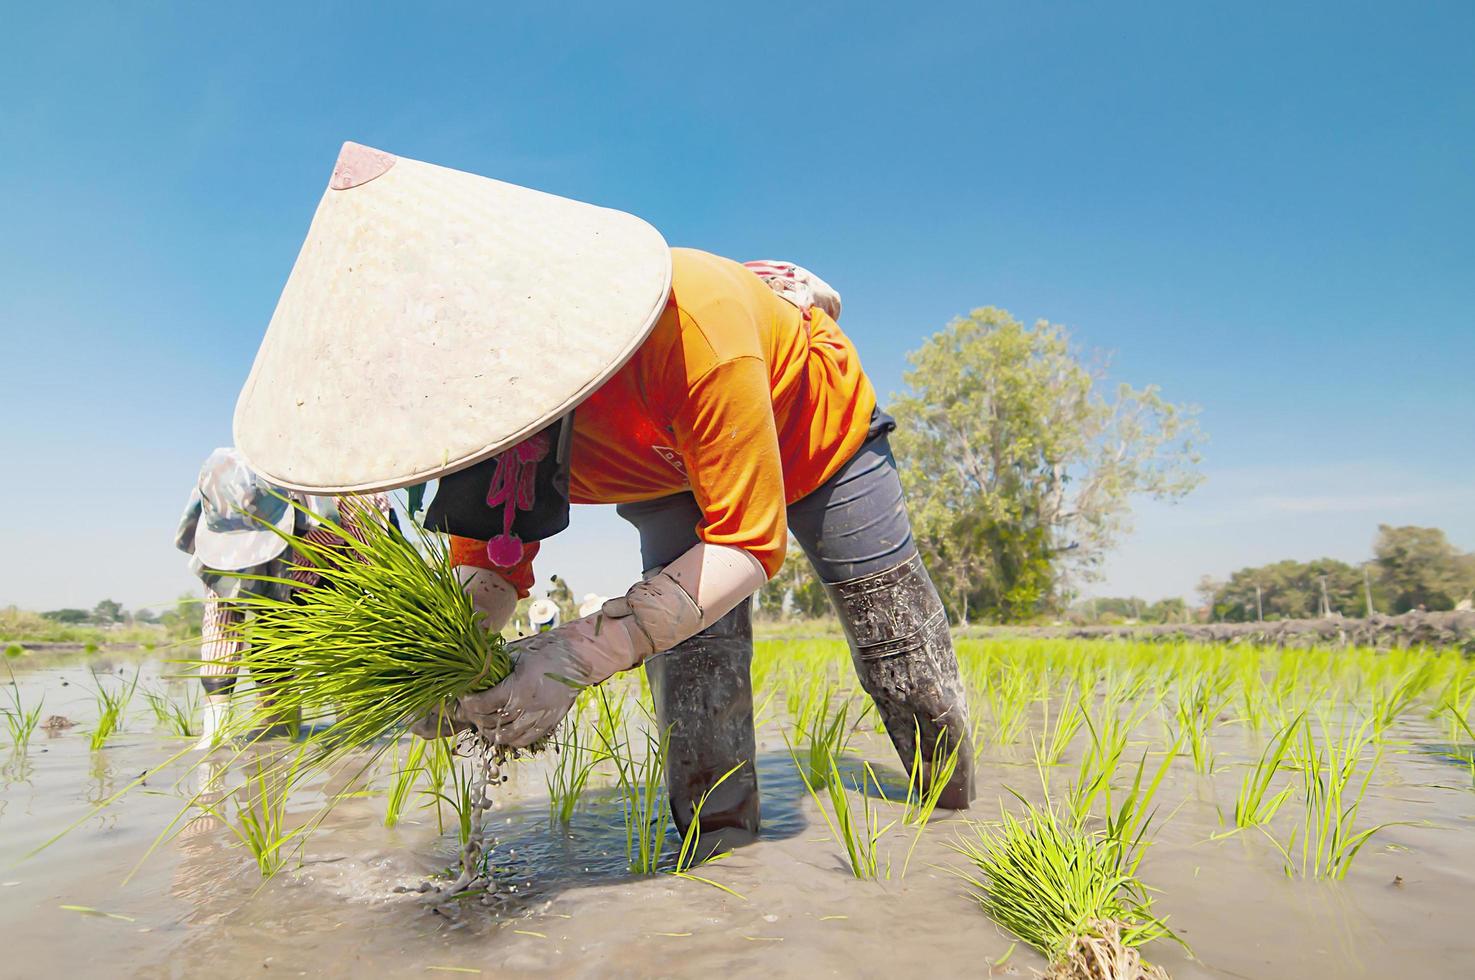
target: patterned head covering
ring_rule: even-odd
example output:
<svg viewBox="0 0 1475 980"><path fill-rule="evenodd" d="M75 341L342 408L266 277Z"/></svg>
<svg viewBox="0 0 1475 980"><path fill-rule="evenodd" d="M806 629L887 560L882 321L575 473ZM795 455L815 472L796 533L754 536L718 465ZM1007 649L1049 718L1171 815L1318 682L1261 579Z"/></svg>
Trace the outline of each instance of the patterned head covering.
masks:
<svg viewBox="0 0 1475 980"><path fill-rule="evenodd" d="M201 469L176 533L176 547L193 556L206 568L221 571L239 571L270 561L286 549L289 541L272 531L273 527L285 534L292 534L295 512L281 491L255 474L234 448L219 448L210 454Z"/></svg>
<svg viewBox="0 0 1475 980"><path fill-rule="evenodd" d="M841 310L841 296L821 278L805 269L792 263L774 260L745 261L744 266L761 278L775 293L801 310L806 320L810 319L812 307L819 307L832 319L838 321Z"/></svg>

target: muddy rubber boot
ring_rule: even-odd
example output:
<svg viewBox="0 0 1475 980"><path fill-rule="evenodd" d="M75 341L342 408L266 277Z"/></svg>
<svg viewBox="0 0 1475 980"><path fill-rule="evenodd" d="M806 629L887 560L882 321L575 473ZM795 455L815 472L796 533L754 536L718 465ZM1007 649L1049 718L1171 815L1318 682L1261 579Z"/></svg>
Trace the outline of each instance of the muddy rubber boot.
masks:
<svg viewBox="0 0 1475 980"><path fill-rule="evenodd" d="M746 600L714 624L668 651L648 657L645 663L661 731L669 730L666 780L673 819L682 836L691 824L693 809L702 796L736 764L743 765L711 793L700 813L700 858L752 842L760 827L760 808L755 766L755 740L751 678L752 642L750 600Z"/></svg>
<svg viewBox="0 0 1475 980"><path fill-rule="evenodd" d="M917 734L920 730L925 778L930 778L931 763L940 737L944 739L944 753L958 746L957 768L939 798L938 807L964 810L973 800L973 760L967 704L943 604L918 554L900 565L845 582L826 585L851 647L852 658L864 690L872 697L905 769L910 770L915 758Z"/></svg>

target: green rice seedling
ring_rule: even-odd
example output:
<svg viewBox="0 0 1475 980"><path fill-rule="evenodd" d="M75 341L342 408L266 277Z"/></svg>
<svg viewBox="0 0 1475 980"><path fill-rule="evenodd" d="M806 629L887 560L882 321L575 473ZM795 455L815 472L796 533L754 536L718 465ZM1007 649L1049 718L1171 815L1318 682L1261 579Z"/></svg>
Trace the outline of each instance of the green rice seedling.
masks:
<svg viewBox="0 0 1475 980"><path fill-rule="evenodd" d="M251 856L262 878L270 879L280 872L289 859L289 845L300 845L305 839L306 827L288 828L287 799L301 774L306 747L299 747L291 761L284 765L257 759L244 784L217 801L208 803L201 801L197 805L226 825ZM236 820L230 822L220 810L225 798L235 799Z"/></svg>
<svg viewBox="0 0 1475 980"><path fill-rule="evenodd" d="M675 868L669 873L676 877L696 881L718 889L743 901L747 899L731 888L704 876L693 874L692 868L729 857L731 851L716 852L703 855L700 850L701 832L701 813L708 799L726 780L742 769L744 763L740 762L725 773L697 799L693 807L692 819L683 838L676 859Z"/></svg>
<svg viewBox="0 0 1475 980"><path fill-rule="evenodd" d="M992 737L995 744L1001 746L1011 745L1018 739L1028 721L1028 708L1032 698L1033 687L1027 671L1023 669L1019 658L1012 658L1012 663L998 663L999 670L988 673L984 693L993 725Z"/></svg>
<svg viewBox="0 0 1475 980"><path fill-rule="evenodd" d="M235 632L245 645L240 662L258 682L290 677L290 682L275 685L270 705L257 704L244 720L246 731L258 730L271 717L299 715L308 724L334 718L330 726L308 737L316 750L306 764L317 769L347 752L385 739L406 720L432 716L451 699L489 688L509 674L512 666L501 636L488 632L452 570L447 545L435 536L424 538L424 554L400 532L370 519L358 523L362 542L333 521L321 522L345 541L342 549L292 538L292 548L321 576L319 585L296 588L290 597L245 595L231 605L247 614Z"/></svg>
<svg viewBox="0 0 1475 980"><path fill-rule="evenodd" d="M5 656L12 659L21 657L26 653L25 649L22 645L15 643L10 643L5 648Z"/></svg>
<svg viewBox="0 0 1475 980"><path fill-rule="evenodd" d="M1035 746L1036 760L1048 766L1059 765L1073 740L1085 723L1085 708L1080 699L1076 697L1074 683L1066 687L1061 697L1061 708L1052 727L1048 700L1044 702L1042 724L1045 733Z"/></svg>
<svg viewBox="0 0 1475 980"><path fill-rule="evenodd" d="M1135 872L1139 855L1129 854L1120 840L1089 828L1084 814L1046 802L1038 806L1021 799L1025 808L1021 817L1004 810L997 826L973 824L973 837L958 837L953 848L973 866L974 872L954 871L972 886L977 901L990 917L1057 965L1067 961L1080 941L1100 941L1111 947L1112 959L1127 959L1135 968L1119 975L1140 978L1144 973L1136 949L1158 938L1175 938L1163 919L1153 914L1150 894Z"/></svg>
<svg viewBox="0 0 1475 980"><path fill-rule="evenodd" d="M609 698L605 690L600 687L591 696L596 711L594 728L595 740L589 747L591 760L596 763L614 759L617 752L623 751L628 711L628 702L624 697Z"/></svg>
<svg viewBox="0 0 1475 980"><path fill-rule="evenodd" d="M404 809L412 795L415 785L425 769L423 762L426 752L427 741L419 738L412 738L404 759L400 758L399 743L397 742L393 751L393 764L388 791L384 826L393 827L401 820Z"/></svg>
<svg viewBox="0 0 1475 980"><path fill-rule="evenodd" d="M553 743L557 758L545 777L549 794L550 817L562 824L568 824L594 770L600 759L583 741L579 719L575 718L561 727L562 739Z"/></svg>
<svg viewBox="0 0 1475 980"><path fill-rule="evenodd" d="M896 823L895 819L883 825L867 788L873 788L884 800L884 793L870 763L864 763L860 783L854 787L861 796L860 812L853 811L847 791L833 755L828 757L828 772L823 786L811 782L807 766L801 764L791 744L789 753L811 797L815 803L835 840L843 846L850 869L854 877L864 880L890 877L889 861L884 868L880 865L879 842ZM827 792L828 808L820 793L821 788Z"/></svg>
<svg viewBox="0 0 1475 980"><path fill-rule="evenodd" d="M1426 655L1421 657L1416 665L1407 667L1393 676L1380 679L1372 688L1373 732L1380 739L1397 719L1416 702L1436 680L1437 668L1434 660Z"/></svg>
<svg viewBox="0 0 1475 980"><path fill-rule="evenodd" d="M10 688L7 694L8 706L0 709L0 714L4 714L13 750L17 752L23 752L28 748L29 742L39 722L44 702L44 697L39 700L34 707L28 709L24 706L17 683L12 673L10 681Z"/></svg>
<svg viewBox="0 0 1475 980"><path fill-rule="evenodd" d="M432 794L438 802L442 802L449 806L456 818L458 838L461 847L465 849L479 828L475 826L477 812L475 794L476 786L475 775L470 764L460 764L453 756L448 777L448 785L442 789L421 791Z"/></svg>
<svg viewBox="0 0 1475 980"><path fill-rule="evenodd" d="M95 751L102 748L110 736L122 727L123 720L138 682L138 674L135 673L132 683L127 685L120 684L116 690L109 690L94 671L93 678L97 686L94 693L99 715L96 725L89 737L90 748Z"/></svg>
<svg viewBox="0 0 1475 980"><path fill-rule="evenodd" d="M195 721L199 706L198 698L192 686L182 701L177 701L169 697L167 692L145 692L145 697L159 726L170 730L176 735L184 737L194 737L199 734Z"/></svg>
<svg viewBox="0 0 1475 980"><path fill-rule="evenodd" d="M904 878L909 867L910 859L928 824L944 791L957 769L961 743L948 747L948 739L944 736L935 741L930 759L923 756L920 726L914 728L914 757L910 768L907 791L903 806L902 824L916 828L901 871Z"/></svg>
<svg viewBox="0 0 1475 980"><path fill-rule="evenodd" d="M1345 726L1339 734L1333 735L1326 720L1322 721L1323 739L1318 744L1309 717L1301 720L1297 762L1301 768L1304 805L1303 822L1281 849L1287 875L1338 880L1344 877L1362 847L1379 831L1405 822L1388 822L1357 830L1357 815L1383 751L1377 735L1377 720L1374 716L1355 729ZM1371 746L1371 757L1364 765L1363 758ZM1293 853L1299 849L1299 863L1293 859Z"/></svg>
<svg viewBox="0 0 1475 980"><path fill-rule="evenodd" d="M1116 749L1108 758L1108 765L1094 771L1083 766L1079 778L1070 788L1067 797L1070 811L1084 818L1091 814L1098 798L1102 804L1100 816L1103 824L1103 833L1120 851L1127 865L1126 870L1134 875L1147 845L1147 832L1156 813L1154 799L1180 748L1180 743L1175 741L1168 749L1150 779L1145 779L1148 753L1145 749L1136 766L1130 785L1120 792L1111 784L1122 752Z"/></svg>
<svg viewBox="0 0 1475 980"><path fill-rule="evenodd" d="M1475 662L1459 654L1437 702L1436 713L1445 720L1448 741L1457 741L1463 731L1467 731L1471 709L1475 703L1475 673L1472 669Z"/></svg>
<svg viewBox="0 0 1475 980"><path fill-rule="evenodd" d="M1475 731L1463 713L1459 712L1452 707L1446 710L1452 716L1450 720L1451 727L1457 731L1456 736L1450 740L1457 743L1461 734L1470 740L1472 744L1461 751L1461 756L1467 768L1472 780L1472 786L1475 786ZM1457 744L1456 749L1461 749Z"/></svg>
<svg viewBox="0 0 1475 980"><path fill-rule="evenodd" d="M1232 822L1236 829L1260 827L1269 823L1291 795L1293 787L1288 785L1275 794L1270 793L1273 780L1284 767L1290 757L1292 741L1299 733L1301 719L1299 718L1277 731L1266 744L1254 768L1246 773L1242 780L1236 799Z"/></svg>
<svg viewBox="0 0 1475 980"><path fill-rule="evenodd" d="M1213 758L1209 738L1209 734L1218 714L1230 697L1229 690L1233 678L1228 672L1221 670L1211 674L1200 674L1184 692L1182 687L1174 710L1180 736L1189 745L1196 771L1203 774L1212 774Z"/></svg>
<svg viewBox="0 0 1475 980"><path fill-rule="evenodd" d="M831 762L848 752L855 729L847 726L849 707L848 699L841 697L837 704L832 701L828 689L824 698L813 706L813 713L805 727L805 737L808 752L810 780L817 786L825 784L832 769Z"/></svg>
<svg viewBox="0 0 1475 980"><path fill-rule="evenodd" d="M622 730L619 741L605 741L606 756L614 763L621 800L625 827L627 866L634 874L647 875L658 872L665 844L667 825L667 803L664 788L664 770L670 732L664 731L657 735L646 729L644 751L638 760L631 752L628 734Z"/></svg>
<svg viewBox="0 0 1475 980"><path fill-rule="evenodd" d="M436 811L438 833L445 833L442 809L443 798L455 764L454 750L449 739L442 738L429 741L421 760L427 788L421 792L429 797Z"/></svg>

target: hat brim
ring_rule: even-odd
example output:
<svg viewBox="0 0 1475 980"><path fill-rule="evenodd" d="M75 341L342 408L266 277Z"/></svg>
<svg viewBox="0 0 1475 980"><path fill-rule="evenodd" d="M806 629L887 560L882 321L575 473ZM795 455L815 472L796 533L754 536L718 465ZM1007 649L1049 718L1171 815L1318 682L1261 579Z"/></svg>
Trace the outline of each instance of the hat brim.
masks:
<svg viewBox="0 0 1475 980"><path fill-rule="evenodd" d="M325 192L235 409L235 442L252 467L275 484L313 494L388 490L433 479L481 461L537 432L585 399L626 362L654 327L668 301L671 281L670 249L657 230L635 216L416 161L385 156L388 168L362 183Z"/></svg>
<svg viewBox="0 0 1475 980"><path fill-rule="evenodd" d="M218 571L241 571L272 560L286 550L291 542L281 535L290 535L294 526L296 508L288 506L274 523L276 532L265 526L231 531L218 531L210 529L202 520L195 529L194 554L206 567Z"/></svg>

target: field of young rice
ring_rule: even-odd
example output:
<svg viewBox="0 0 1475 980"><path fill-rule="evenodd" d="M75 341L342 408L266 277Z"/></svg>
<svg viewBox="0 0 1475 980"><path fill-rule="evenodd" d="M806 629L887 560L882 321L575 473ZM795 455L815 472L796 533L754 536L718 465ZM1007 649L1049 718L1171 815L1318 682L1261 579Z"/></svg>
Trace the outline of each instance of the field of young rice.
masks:
<svg viewBox="0 0 1475 980"><path fill-rule="evenodd" d="M157 655L12 655L0 702L0 920L7 924L3 975L130 970L144 976L234 975L282 970L330 976L436 973L582 976L807 974L1140 975L1161 969L1174 977L1457 976L1475 953L1465 907L1475 885L1475 669L1457 651L1265 648L1014 639L958 641L972 714L979 800L967 814L939 811L919 788L918 767L954 765L955 758L898 760L854 677L841 640L760 641L753 666L764 830L758 843L709 862L669 827L660 772L663 745L640 673L583 693L553 752L501 764L484 810L480 766L410 736L352 753L298 780L299 747L282 741L193 753L198 688ZM492 883L447 900L466 843Z"/></svg>

